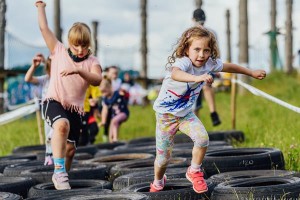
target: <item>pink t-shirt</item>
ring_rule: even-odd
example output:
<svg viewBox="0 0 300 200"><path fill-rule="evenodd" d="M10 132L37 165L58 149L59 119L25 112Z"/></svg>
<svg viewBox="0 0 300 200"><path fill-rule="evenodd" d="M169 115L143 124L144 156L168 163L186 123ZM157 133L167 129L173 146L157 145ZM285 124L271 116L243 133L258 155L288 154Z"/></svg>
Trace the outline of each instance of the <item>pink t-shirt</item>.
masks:
<svg viewBox="0 0 300 200"><path fill-rule="evenodd" d="M89 83L80 76L81 75L75 74L62 77L60 73L62 70L74 68L80 68L89 71L91 71L92 66L96 65L100 65L98 59L91 55L85 60L77 63L72 60L68 54L67 50L61 42L57 42L57 43L50 57L51 59L51 76L48 90L45 99L53 99L61 103L65 109L77 112L83 115L83 104L85 96L86 89L88 88Z"/></svg>

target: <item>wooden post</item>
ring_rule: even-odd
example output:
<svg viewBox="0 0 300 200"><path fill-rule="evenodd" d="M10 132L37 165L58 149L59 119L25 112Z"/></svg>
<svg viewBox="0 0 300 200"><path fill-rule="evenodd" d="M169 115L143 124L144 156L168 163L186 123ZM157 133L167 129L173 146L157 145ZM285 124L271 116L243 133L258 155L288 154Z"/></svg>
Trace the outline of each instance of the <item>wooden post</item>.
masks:
<svg viewBox="0 0 300 200"><path fill-rule="evenodd" d="M44 144L45 142L43 131L43 121L41 116L41 112L38 108L36 111L36 113L37 123L39 136L40 144Z"/></svg>
<svg viewBox="0 0 300 200"><path fill-rule="evenodd" d="M232 81L231 82L231 114L232 128L233 130L236 129L236 96L237 92L236 87L236 83ZM236 80L236 74L232 74L232 80Z"/></svg>
<svg viewBox="0 0 300 200"><path fill-rule="evenodd" d="M4 64L5 46L4 48L5 34L6 21L5 17L6 9L6 4L5 0L0 0L0 68L1 72L3 70L4 72ZM4 86L5 78L5 74L0 74L0 94L3 94L4 92ZM4 113L4 95L2 98L0 95L0 114Z"/></svg>

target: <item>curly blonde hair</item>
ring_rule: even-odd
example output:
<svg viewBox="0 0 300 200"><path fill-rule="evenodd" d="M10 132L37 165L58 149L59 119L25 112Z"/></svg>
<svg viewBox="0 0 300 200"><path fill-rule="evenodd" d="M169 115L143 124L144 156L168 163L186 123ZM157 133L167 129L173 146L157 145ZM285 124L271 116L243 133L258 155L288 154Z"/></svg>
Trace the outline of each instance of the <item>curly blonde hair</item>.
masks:
<svg viewBox="0 0 300 200"><path fill-rule="evenodd" d="M211 53L211 58L214 60L220 57L220 54L215 35L212 32L200 25L199 26L195 26L190 28L183 32L182 36L180 37L175 45L176 45L176 47L171 56L168 57L168 61L166 65L166 69L167 69L175 62L176 58L181 58L188 55L186 53L193 41L193 40L205 37L209 39L209 46L211 49L212 55Z"/></svg>

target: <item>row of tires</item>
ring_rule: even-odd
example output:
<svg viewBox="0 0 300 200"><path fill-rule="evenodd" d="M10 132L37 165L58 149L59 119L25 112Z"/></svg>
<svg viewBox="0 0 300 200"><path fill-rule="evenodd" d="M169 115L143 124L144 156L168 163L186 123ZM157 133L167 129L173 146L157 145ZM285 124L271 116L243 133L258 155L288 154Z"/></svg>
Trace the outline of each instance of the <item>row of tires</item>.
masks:
<svg viewBox="0 0 300 200"><path fill-rule="evenodd" d="M153 167L155 152L155 138L141 138L125 142L91 145L84 147L79 147L72 167L69 173L71 191L56 191L51 181L54 166L43 166L44 149L42 145L17 147L10 156L0 157L0 192L0 199L14 199L18 198L37 199L162 199L251 199L255 198L270 199L298 198L300 191L299 176L297 172L284 170L284 159L281 151L273 148L233 148L230 143L233 140L244 141L243 132L237 131L210 133L210 146L203 162L203 166L209 189L205 194L198 194L193 191L191 183L184 177L191 160L191 150L193 146L190 139L184 135L175 136L175 147L173 151L173 156L166 173L168 178L164 191L157 193L149 193L149 188L154 176ZM213 137L224 140L212 140Z"/></svg>

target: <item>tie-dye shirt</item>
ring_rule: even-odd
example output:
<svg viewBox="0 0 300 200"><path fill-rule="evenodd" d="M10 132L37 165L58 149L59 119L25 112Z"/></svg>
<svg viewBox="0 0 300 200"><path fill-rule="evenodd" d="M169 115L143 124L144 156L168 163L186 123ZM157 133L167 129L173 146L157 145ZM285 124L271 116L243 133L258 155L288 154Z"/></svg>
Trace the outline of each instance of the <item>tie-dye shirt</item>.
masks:
<svg viewBox="0 0 300 200"><path fill-rule="evenodd" d="M187 82L182 82L176 81L171 78L171 70L169 70L163 81L159 94L153 105L153 109L157 112L162 114L169 113L179 117L183 117L192 111L192 107L196 100L202 88L205 83ZM183 57L176 60L176 62L171 66L180 68L181 70L194 75L202 75L209 72L220 72L223 68L223 64L220 59L212 60L210 57L203 67L199 68L194 67L191 61L188 57Z"/></svg>

